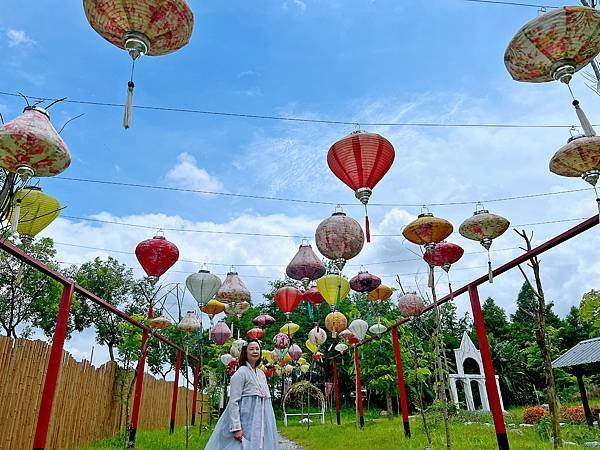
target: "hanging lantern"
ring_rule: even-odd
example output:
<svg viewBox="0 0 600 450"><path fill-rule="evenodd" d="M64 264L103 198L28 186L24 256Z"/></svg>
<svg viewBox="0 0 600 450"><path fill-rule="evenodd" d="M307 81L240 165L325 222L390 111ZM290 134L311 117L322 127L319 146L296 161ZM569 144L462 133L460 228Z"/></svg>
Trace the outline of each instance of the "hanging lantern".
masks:
<svg viewBox="0 0 600 450"><path fill-rule="evenodd" d="M224 322L220 321L211 329L211 338L217 345L222 346L232 335L232 333L228 326Z"/></svg>
<svg viewBox="0 0 600 450"><path fill-rule="evenodd" d="M357 335L352 334L351 335L348 339L348 343L352 345L354 345L359 344L361 340L356 336Z"/></svg>
<svg viewBox="0 0 600 450"><path fill-rule="evenodd" d="M359 341L362 341L364 338L368 329L368 323L361 319L354 319L347 328L352 332L353 335L357 337Z"/></svg>
<svg viewBox="0 0 600 450"><path fill-rule="evenodd" d="M235 271L228 272L225 280L222 284L217 293L216 298L223 303L239 303L243 301L250 302L251 295L248 289Z"/></svg>
<svg viewBox="0 0 600 450"><path fill-rule="evenodd" d="M307 364L303 364L299 367L302 373L305 374L310 370L310 365Z"/></svg>
<svg viewBox="0 0 600 450"><path fill-rule="evenodd" d="M298 324L291 322L284 324L280 329L280 332L283 333L287 334L290 338L301 328Z"/></svg>
<svg viewBox="0 0 600 450"><path fill-rule="evenodd" d="M325 275L326 269L322 261L317 256L312 249L311 245L304 241L300 246L298 251L286 268L286 274L291 278L302 282L306 290L310 281L315 280Z"/></svg>
<svg viewBox="0 0 600 450"><path fill-rule="evenodd" d="M312 286L304 292L301 299L306 301L312 305L318 308L325 300L319 291L316 286Z"/></svg>
<svg viewBox="0 0 600 450"><path fill-rule="evenodd" d="M236 372L239 363L237 359L235 359L235 358L231 360L227 366L227 372L229 376L234 376L232 375Z"/></svg>
<svg viewBox="0 0 600 450"><path fill-rule="evenodd" d="M261 314L253 319L252 321L255 326L265 329L275 323L276 319L271 316L267 314Z"/></svg>
<svg viewBox="0 0 600 450"><path fill-rule="evenodd" d="M294 369L294 366L287 364L283 369L283 373L287 376L291 375Z"/></svg>
<svg viewBox="0 0 600 450"><path fill-rule="evenodd" d="M16 173L24 180L34 176L39 177L50 177L59 174L69 167L72 160L67 146L51 124L48 112L44 109L36 106L29 106L24 109L23 113L10 122L0 126L0 166L10 172Z"/></svg>
<svg viewBox="0 0 600 450"><path fill-rule="evenodd" d="M349 280L350 286L354 291L359 292L369 292L377 288L381 283L381 279L375 275L371 274L367 271L359 271L359 273Z"/></svg>
<svg viewBox="0 0 600 450"><path fill-rule="evenodd" d="M186 286L198 304L200 308L215 296L222 284L220 278L209 271L205 269L202 269L197 273L190 274L186 279Z"/></svg>
<svg viewBox="0 0 600 450"><path fill-rule="evenodd" d="M84 0L83 4L87 20L95 31L112 44L128 52L133 60L131 78L128 84L128 92L123 123L124 128L129 128L131 124L131 113L134 84L133 79L133 68L138 57L143 55L154 56L163 55L178 50L187 44L191 36L194 21L193 14L185 0L102 0Z"/></svg>
<svg viewBox="0 0 600 450"><path fill-rule="evenodd" d="M357 221L349 217L344 212L336 210L331 216L320 223L316 230L315 239L318 250L326 257L332 260L338 269L341 271L348 260L358 255L362 249L364 244L364 236L361 228Z"/></svg>
<svg viewBox="0 0 600 450"><path fill-rule="evenodd" d="M338 334L338 338L347 341L353 335L351 331L346 328L346 329L342 331Z"/></svg>
<svg viewBox="0 0 600 450"><path fill-rule="evenodd" d="M30 241L40 232L59 216L61 208L59 202L49 195L44 193L39 187L30 186L26 186L15 193L9 221L13 224L13 232L18 232L22 239Z"/></svg>
<svg viewBox="0 0 600 450"><path fill-rule="evenodd" d="M367 242L370 242L370 229L368 217L367 204L375 186L391 168L395 155L394 149L391 143L379 134L356 131L336 142L329 150L327 157L327 162L330 169L342 182L355 191L355 195L365 206L365 227Z"/></svg>
<svg viewBox="0 0 600 450"><path fill-rule="evenodd" d="M549 167L550 171L558 175L568 177L580 177L594 187L596 194L596 201L600 212L600 199L596 187L597 182L600 175L600 137L593 135L573 137L562 147L555 153L550 162Z"/></svg>
<svg viewBox="0 0 600 450"><path fill-rule="evenodd" d="M350 285L346 278L340 275L329 274L317 280L317 288L323 297L332 308L335 308L338 302L342 301L348 294L350 290Z"/></svg>
<svg viewBox="0 0 600 450"><path fill-rule="evenodd" d="M242 348L243 346L248 345L246 341L242 339L236 339L231 345L229 353L235 358L239 358L241 354Z"/></svg>
<svg viewBox="0 0 600 450"><path fill-rule="evenodd" d="M168 328L172 323L168 318L162 315L158 316L160 317L153 318L149 320L149 325L151 328L160 330Z"/></svg>
<svg viewBox="0 0 600 450"><path fill-rule="evenodd" d="M268 363L274 363L274 362L271 356L271 351L267 350L262 350L261 353L261 359L265 360Z"/></svg>
<svg viewBox="0 0 600 450"><path fill-rule="evenodd" d="M327 337L327 335L324 329L320 327L317 326L310 330L308 336L308 340L318 348L321 345L326 341Z"/></svg>
<svg viewBox="0 0 600 450"><path fill-rule="evenodd" d="M390 298L393 292L392 288L384 284L380 284L377 288L368 293L368 299L373 302L380 301L384 301Z"/></svg>
<svg viewBox="0 0 600 450"><path fill-rule="evenodd" d="M515 80L527 82L543 82L558 80L568 84L574 73L590 63L600 52L600 12L592 8L580 6L565 6L540 15L526 24L518 31L509 44L505 52L504 59L507 70Z"/></svg>
<svg viewBox="0 0 600 450"><path fill-rule="evenodd" d="M306 348L312 353L315 353L317 350L318 352L318 347L309 339L307 339L307 340L305 343Z"/></svg>
<svg viewBox="0 0 600 450"><path fill-rule="evenodd" d="M231 303L225 304L224 311L226 315L231 317L235 316L239 319L250 307L250 303L244 301L237 303Z"/></svg>
<svg viewBox="0 0 600 450"><path fill-rule="evenodd" d="M276 348L271 352L270 357L270 358L274 364L281 361L285 355L287 351L287 349L285 349L281 350Z"/></svg>
<svg viewBox="0 0 600 450"><path fill-rule="evenodd" d="M304 357L300 357L297 362L298 364L303 365L301 364L306 364L307 362L305 358Z"/></svg>
<svg viewBox="0 0 600 450"><path fill-rule="evenodd" d="M188 311L186 315L180 322L177 326L178 329L186 333L194 333L200 331L201 325L199 319L194 311Z"/></svg>
<svg viewBox="0 0 600 450"><path fill-rule="evenodd" d="M341 353L345 352L348 348L349 347L345 344L343 343L339 343L333 348L337 351Z"/></svg>
<svg viewBox="0 0 600 450"><path fill-rule="evenodd" d="M210 299L201 309L204 313L208 315L211 321L215 315L219 314L224 311L226 305L222 303L215 299Z"/></svg>
<svg viewBox="0 0 600 450"><path fill-rule="evenodd" d="M290 315L300 303L302 299L302 292L296 288L287 286L278 289L275 294L274 298L280 309L285 315L288 321L290 320Z"/></svg>
<svg viewBox="0 0 600 450"><path fill-rule="evenodd" d="M493 283L493 276L491 259L490 254L490 248L494 239L502 235L508 229L510 222L502 216L491 214L479 203L473 216L466 219L459 227L459 233L465 238L477 241L487 250L488 258L488 274L489 282Z"/></svg>
<svg viewBox="0 0 600 450"><path fill-rule="evenodd" d="M369 332L376 335L376 336L380 336L382 334L387 331L387 327L383 325L380 323L376 323L369 328Z"/></svg>
<svg viewBox="0 0 600 450"><path fill-rule="evenodd" d="M156 283L161 275L162 275L171 267L176 263L179 257L179 249L162 235L157 235L150 239L140 242L136 247L135 254L140 264L150 279L152 283Z"/></svg>
<svg viewBox="0 0 600 450"><path fill-rule="evenodd" d="M336 338L337 334L347 328L347 319L345 315L337 311L335 311L328 314L325 319L325 326L332 334L332 338Z"/></svg>
<svg viewBox="0 0 600 450"><path fill-rule="evenodd" d="M259 340L263 338L265 333L265 331L261 328L256 327L251 329L247 332L246 331L246 336L250 339L254 339Z"/></svg>
<svg viewBox="0 0 600 450"><path fill-rule="evenodd" d="M417 245L421 245L425 246L426 251L432 251L437 243L447 238L453 231L453 227L451 223L444 219L435 217L430 212L420 213L417 219L412 222L405 227L402 233L407 240Z"/></svg>
<svg viewBox="0 0 600 450"><path fill-rule="evenodd" d="M265 375L267 379L270 379L275 373L276 369L273 365L269 364L261 366L261 369Z"/></svg>
<svg viewBox="0 0 600 450"><path fill-rule="evenodd" d="M452 299L453 297L451 285L449 277L449 272L451 265L457 262L464 255L464 250L458 245L444 241L436 244L433 251L424 253L423 258L429 265L430 269L429 276L429 287L432 288L434 283L433 276L434 267L441 267L446 273L448 277L449 291Z"/></svg>
<svg viewBox="0 0 600 450"><path fill-rule="evenodd" d="M288 335L280 332L276 334L273 338L273 343L276 349L286 349L289 347L290 343L290 339Z"/></svg>
<svg viewBox="0 0 600 450"><path fill-rule="evenodd" d="M288 348L288 353L294 361L298 361L299 359L302 355L302 350L297 344L293 344Z"/></svg>
<svg viewBox="0 0 600 450"><path fill-rule="evenodd" d="M234 360L235 359L231 354L227 353L220 356L220 360L224 366L228 366L230 362Z"/></svg>
<svg viewBox="0 0 600 450"><path fill-rule="evenodd" d="M313 360L318 361L322 361L323 357L323 353L318 351L312 355Z"/></svg>
<svg viewBox="0 0 600 450"><path fill-rule="evenodd" d="M415 317L421 315L425 309L425 305L423 299L415 293L408 293L399 297L398 302L398 308L400 312L403 316L410 317Z"/></svg>

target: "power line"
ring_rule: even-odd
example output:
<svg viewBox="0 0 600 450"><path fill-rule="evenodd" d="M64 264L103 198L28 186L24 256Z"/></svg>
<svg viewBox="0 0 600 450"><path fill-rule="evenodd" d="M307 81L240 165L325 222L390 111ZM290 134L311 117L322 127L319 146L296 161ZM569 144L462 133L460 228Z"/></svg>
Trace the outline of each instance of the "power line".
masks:
<svg viewBox="0 0 600 450"><path fill-rule="evenodd" d="M102 180L57 176L52 179L98 184L147 189L180 192L193 193L244 198L259 200L267 200L285 202L300 203L333 206L356 206L365 207L361 204L356 202L352 203L343 203L328 201L311 200L249 194L204 190L189 188L182 188L140 183L134 183L106 180ZM410 204L390 203L369 203L369 207L400 207L413 208L425 206L433 207L448 206L474 205L478 203L494 203L551 196L575 193L591 190L594 188L579 188L559 191L537 193L486 199L464 201Z"/></svg>
<svg viewBox="0 0 600 450"><path fill-rule="evenodd" d="M525 3L515 2L502 1L490 0L463 0L461 1L476 3L490 4L503 5L516 6L529 7L533 7L543 9L553 9L558 8L555 6L545 5Z"/></svg>
<svg viewBox="0 0 600 450"><path fill-rule="evenodd" d="M187 108L133 105L134 109L168 112L188 113L212 116L255 119L292 122L351 126L390 127L417 127L440 128L516 128L520 129L529 128L553 128L557 129L562 128L569 129L574 125L546 124L488 123L447 123L425 122L368 122L357 120L338 120L312 119L300 117L267 115L213 111ZM67 99L62 102L67 103L91 106L98 106L119 108L123 108L125 104L82 100L69 100ZM43 101L54 101L59 99L27 95L28 98ZM16 97L22 97L18 94L0 91L0 95Z"/></svg>

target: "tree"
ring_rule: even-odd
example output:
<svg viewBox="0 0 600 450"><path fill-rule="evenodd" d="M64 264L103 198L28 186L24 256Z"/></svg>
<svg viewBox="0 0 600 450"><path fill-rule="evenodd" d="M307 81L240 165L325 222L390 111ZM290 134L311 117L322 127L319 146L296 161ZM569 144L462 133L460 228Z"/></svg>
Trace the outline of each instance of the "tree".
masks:
<svg viewBox="0 0 600 450"><path fill-rule="evenodd" d="M496 304L493 298L488 297L482 306L482 310L487 332L490 335L499 340L505 340L509 333L509 323L505 311L500 306Z"/></svg>
<svg viewBox="0 0 600 450"><path fill-rule="evenodd" d="M592 332L594 336L600 336L600 291L592 290L583 296L580 306L580 317L583 322L592 328Z"/></svg>
<svg viewBox="0 0 600 450"><path fill-rule="evenodd" d="M590 338L593 332L593 329L589 323L582 320L580 309L575 306L572 306L568 314L562 322L562 326L557 333L561 343L561 348L565 350L574 346L581 341ZM600 308L600 302L597 307Z"/></svg>

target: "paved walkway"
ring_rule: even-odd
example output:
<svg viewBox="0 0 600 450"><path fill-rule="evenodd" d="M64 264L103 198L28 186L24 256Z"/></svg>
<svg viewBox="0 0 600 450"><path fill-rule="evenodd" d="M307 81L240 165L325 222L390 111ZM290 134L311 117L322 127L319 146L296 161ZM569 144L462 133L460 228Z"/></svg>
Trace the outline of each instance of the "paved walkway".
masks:
<svg viewBox="0 0 600 450"><path fill-rule="evenodd" d="M303 447L290 440L284 436L280 434L279 435L279 449L282 450L303 450Z"/></svg>

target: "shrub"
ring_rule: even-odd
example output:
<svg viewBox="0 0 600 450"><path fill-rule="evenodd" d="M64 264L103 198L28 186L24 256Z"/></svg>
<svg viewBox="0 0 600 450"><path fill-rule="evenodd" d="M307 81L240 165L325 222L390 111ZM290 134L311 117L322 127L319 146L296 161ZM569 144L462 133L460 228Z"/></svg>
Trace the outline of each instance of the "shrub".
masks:
<svg viewBox="0 0 600 450"><path fill-rule="evenodd" d="M561 419L565 422L570 423L582 424L587 422L586 421L585 413L582 405L577 407L569 407L564 410L561 415Z"/></svg>
<svg viewBox="0 0 600 450"><path fill-rule="evenodd" d="M530 424L538 424L543 417L548 415L548 411L541 406L533 406L523 409L523 423Z"/></svg>

